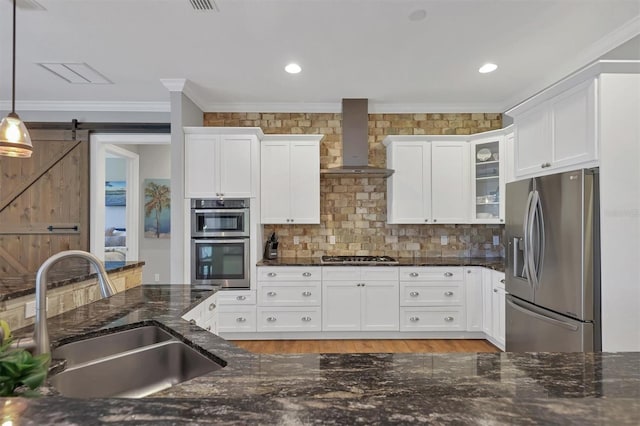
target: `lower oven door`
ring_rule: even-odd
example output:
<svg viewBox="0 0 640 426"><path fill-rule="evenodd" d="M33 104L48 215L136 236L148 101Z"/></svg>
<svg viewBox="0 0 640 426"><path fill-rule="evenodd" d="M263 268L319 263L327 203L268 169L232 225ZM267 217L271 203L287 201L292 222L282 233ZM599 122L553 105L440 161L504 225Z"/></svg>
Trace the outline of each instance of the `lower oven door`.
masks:
<svg viewBox="0 0 640 426"><path fill-rule="evenodd" d="M191 270L192 284L204 284L215 285L227 288L250 288L249 265L249 238L238 238L236 239L192 239L191 262Z"/></svg>

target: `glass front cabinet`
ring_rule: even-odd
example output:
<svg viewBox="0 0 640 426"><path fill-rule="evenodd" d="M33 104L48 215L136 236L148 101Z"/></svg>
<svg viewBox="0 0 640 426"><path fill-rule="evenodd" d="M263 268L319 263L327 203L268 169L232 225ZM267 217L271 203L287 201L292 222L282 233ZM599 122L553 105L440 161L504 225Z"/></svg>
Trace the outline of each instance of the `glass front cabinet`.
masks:
<svg viewBox="0 0 640 426"><path fill-rule="evenodd" d="M500 224L504 223L505 213L505 205L504 201L505 193L504 160L504 144L503 135L485 139L480 139L472 142L472 154L471 158L472 168L472 212L471 217L473 223L493 223Z"/></svg>

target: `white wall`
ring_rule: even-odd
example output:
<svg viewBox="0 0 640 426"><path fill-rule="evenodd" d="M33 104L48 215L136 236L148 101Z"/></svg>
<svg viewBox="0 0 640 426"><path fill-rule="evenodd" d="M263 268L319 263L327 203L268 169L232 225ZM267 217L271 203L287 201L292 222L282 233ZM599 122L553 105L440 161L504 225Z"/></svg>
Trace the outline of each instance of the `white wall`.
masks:
<svg viewBox="0 0 640 426"><path fill-rule="evenodd" d="M186 202L184 196L184 137L183 126L202 126L204 115L202 110L181 91L170 91L171 107L171 221L172 236L171 241L171 272L170 283L175 284L187 284L185 277L185 252L188 248L188 236L184 232L186 220L188 219Z"/></svg>
<svg viewBox="0 0 640 426"><path fill-rule="evenodd" d="M155 178L171 179L171 145L166 145L137 145L140 158L139 168L140 190L140 210L139 233L139 259L145 261L142 280L144 284L166 284L170 282L171 246L171 241L174 237L181 238L181 232L171 229L172 239L144 238L144 179ZM155 278L157 273L159 277L157 282Z"/></svg>
<svg viewBox="0 0 640 426"><path fill-rule="evenodd" d="M603 74L600 79L600 91L601 113L599 125L600 142L601 246L602 278L602 321L603 351L640 351L640 269L638 265L640 258L640 74Z"/></svg>

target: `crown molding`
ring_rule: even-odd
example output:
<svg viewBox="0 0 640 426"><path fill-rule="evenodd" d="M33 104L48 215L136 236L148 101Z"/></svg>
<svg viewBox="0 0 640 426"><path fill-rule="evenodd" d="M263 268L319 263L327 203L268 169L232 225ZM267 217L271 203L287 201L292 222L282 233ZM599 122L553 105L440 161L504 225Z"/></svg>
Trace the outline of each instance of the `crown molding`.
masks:
<svg viewBox="0 0 640 426"><path fill-rule="evenodd" d="M68 112L81 111L112 112L170 112L170 102L108 102L86 101L16 101L16 111L64 111ZM11 110L11 103L8 101L0 101L0 110Z"/></svg>
<svg viewBox="0 0 640 426"><path fill-rule="evenodd" d="M201 107L204 112L239 112L284 113L288 112L299 113L339 113L343 110L341 102L333 103L206 103ZM503 112L504 103L435 103L401 104L378 103L369 101L368 113L458 113L481 112Z"/></svg>
<svg viewBox="0 0 640 426"><path fill-rule="evenodd" d="M189 79L181 78L177 79L160 79L161 83L171 92L181 92L186 96L203 111L205 111L202 105L206 105L206 101L203 99L194 85Z"/></svg>
<svg viewBox="0 0 640 426"><path fill-rule="evenodd" d="M175 79L160 79L160 82L171 92L183 92L188 80L184 78L177 78Z"/></svg>
<svg viewBox="0 0 640 426"><path fill-rule="evenodd" d="M546 78L511 97L505 104L502 112L511 109L552 86L557 82L566 78L578 72L600 58L608 52L635 37L640 35L640 16L636 16L623 25L597 41L587 48L582 51L577 53L571 60L566 62L555 68L553 73L549 73Z"/></svg>

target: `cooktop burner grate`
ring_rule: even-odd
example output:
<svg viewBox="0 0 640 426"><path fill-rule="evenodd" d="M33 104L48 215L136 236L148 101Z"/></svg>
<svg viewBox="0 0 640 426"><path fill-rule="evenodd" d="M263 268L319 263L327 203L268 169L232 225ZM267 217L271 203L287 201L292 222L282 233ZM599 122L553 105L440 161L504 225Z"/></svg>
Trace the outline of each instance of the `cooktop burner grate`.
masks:
<svg viewBox="0 0 640 426"><path fill-rule="evenodd" d="M321 261L322 263L333 264L398 264L397 260L391 257L387 256L322 256Z"/></svg>

